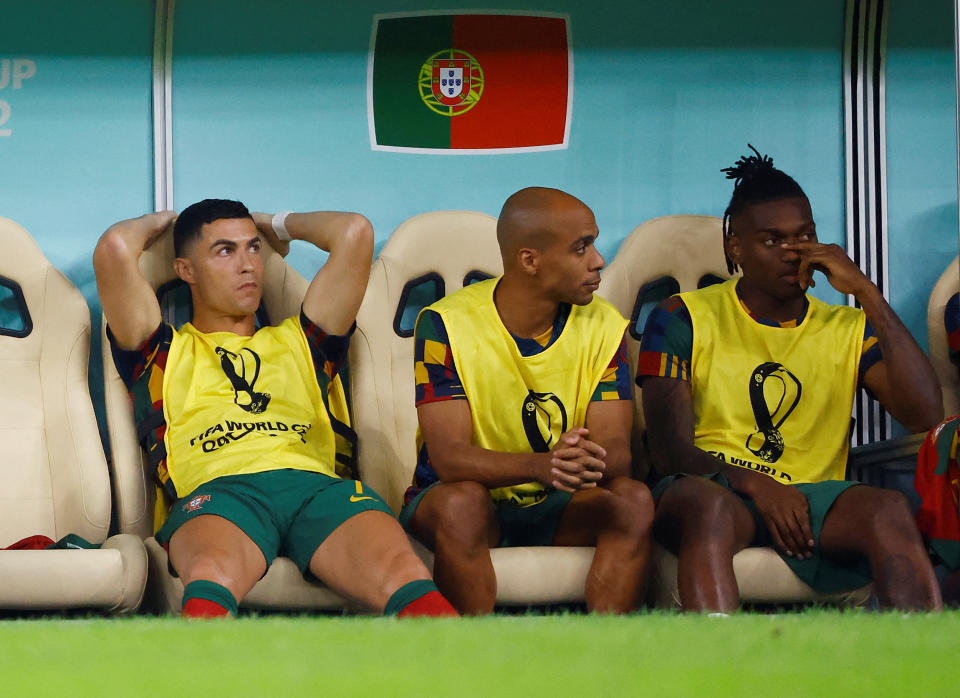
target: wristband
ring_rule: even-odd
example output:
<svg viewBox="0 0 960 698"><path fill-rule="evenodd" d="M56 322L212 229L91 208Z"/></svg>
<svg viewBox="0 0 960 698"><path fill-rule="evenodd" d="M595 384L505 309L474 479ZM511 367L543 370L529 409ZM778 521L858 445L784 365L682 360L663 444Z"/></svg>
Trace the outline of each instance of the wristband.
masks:
<svg viewBox="0 0 960 698"><path fill-rule="evenodd" d="M285 221L288 215L292 214L292 211L282 211L275 214L272 219L272 229L280 241L289 241L292 239L285 226Z"/></svg>

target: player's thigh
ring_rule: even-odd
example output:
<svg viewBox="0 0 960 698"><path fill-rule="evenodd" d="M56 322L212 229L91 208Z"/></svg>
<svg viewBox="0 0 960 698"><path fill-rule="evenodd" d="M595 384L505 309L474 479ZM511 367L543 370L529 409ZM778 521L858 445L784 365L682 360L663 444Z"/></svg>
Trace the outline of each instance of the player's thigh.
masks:
<svg viewBox="0 0 960 698"><path fill-rule="evenodd" d="M400 528L390 508L376 492L364 486L361 481L344 479L316 473L298 473L294 476L301 482L296 511L290 520L279 550L292 559L302 572L306 573L316 552L325 546L328 550L337 546L327 544L332 538L334 542L343 536L344 532L358 527L357 521L367 521L365 514L376 513L392 523L390 530ZM358 546L357 553L362 552Z"/></svg>
<svg viewBox="0 0 960 698"><path fill-rule="evenodd" d="M725 486L706 477L688 475L674 480L659 496L656 503L653 531L657 540L675 553L685 535L694 535L730 545L739 550L749 545L756 533L756 525L753 515L739 496Z"/></svg>
<svg viewBox="0 0 960 698"><path fill-rule="evenodd" d="M266 558L260 547L237 525L218 515L200 515L185 522L172 534L168 546L170 564L186 584L195 579L209 579L230 587L232 592L236 589L251 588L266 571Z"/></svg>
<svg viewBox="0 0 960 698"><path fill-rule="evenodd" d="M649 534L653 510L653 502L648 488L641 482L624 477L616 479L608 485L582 490L574 493L559 517L553 541L553 545L586 546L596 545L598 536L608 533L618 533L628 537L639 539Z"/></svg>
<svg viewBox="0 0 960 698"><path fill-rule="evenodd" d="M382 607L393 592L405 583L419 579L430 579L429 571L413 550L405 532L393 516L382 511L366 510L348 519L327 536L311 557L309 563L310 572L333 589L375 607Z"/></svg>
<svg viewBox="0 0 960 698"><path fill-rule="evenodd" d="M824 552L829 554L858 553L868 554L885 546L901 546L905 542L919 544L920 538L908 501L901 492L856 484L845 489L831 502L820 503L820 508L824 509L819 541ZM811 494L811 510L815 507Z"/></svg>
<svg viewBox="0 0 960 698"><path fill-rule="evenodd" d="M471 481L449 483L438 483L430 487L423 495L407 525L413 534L431 549L436 549L437 534L466 543L485 541L489 547L496 547L500 537L499 527L489 489L479 483Z"/></svg>

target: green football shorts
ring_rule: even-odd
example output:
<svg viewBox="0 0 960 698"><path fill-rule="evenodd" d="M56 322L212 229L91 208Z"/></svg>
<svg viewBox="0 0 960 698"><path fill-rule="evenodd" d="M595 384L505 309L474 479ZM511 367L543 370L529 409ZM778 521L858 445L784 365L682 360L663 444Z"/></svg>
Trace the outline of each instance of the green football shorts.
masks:
<svg viewBox="0 0 960 698"><path fill-rule="evenodd" d="M215 515L224 518L238 526L261 550L269 567L275 557L281 554L292 559L304 575L308 576L308 565L315 551L332 532L348 519L364 511L375 510L394 515L377 493L364 487L360 481L342 479L315 472L290 469L282 469L258 473L219 477L198 487L193 492L174 503L164 524L156 534L157 541L166 547L175 531L186 522L200 515Z"/></svg>
<svg viewBox="0 0 960 698"><path fill-rule="evenodd" d="M500 532L498 547L547 546L552 545L562 515L573 494L552 489L543 500L531 506L521 507L507 500L493 502ZM404 506L399 515L400 523L409 531L409 523L425 494L432 488L441 483L437 482L426 487Z"/></svg>
<svg viewBox="0 0 960 698"><path fill-rule="evenodd" d="M800 559L782 554L774 545L772 536L752 500L735 491L722 473L714 473L705 476L738 496L753 516L756 533L750 546L771 547L776 551L799 578L819 593L832 593L859 588L873 581L871 570L866 558L858 557L840 562L823 556L819 542L825 518L838 496L851 487L863 484L855 481L829 481L793 485L806 497L809 504L810 523L815 542L812 558ZM651 491L656 502L672 483L681 478L694 475L678 474L663 478Z"/></svg>

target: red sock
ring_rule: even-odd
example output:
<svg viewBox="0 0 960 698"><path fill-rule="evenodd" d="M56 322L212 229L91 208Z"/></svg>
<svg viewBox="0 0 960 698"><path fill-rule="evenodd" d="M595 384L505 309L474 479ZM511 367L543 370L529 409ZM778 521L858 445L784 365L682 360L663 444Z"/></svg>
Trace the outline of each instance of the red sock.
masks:
<svg viewBox="0 0 960 698"><path fill-rule="evenodd" d="M403 608L397 615L398 618L403 618L427 616L442 617L458 617L460 615L446 599L437 591L432 591L416 599Z"/></svg>
<svg viewBox="0 0 960 698"><path fill-rule="evenodd" d="M221 605L207 599L199 598L191 598L183 605L181 617L190 618L206 618L221 617L230 615L230 611Z"/></svg>

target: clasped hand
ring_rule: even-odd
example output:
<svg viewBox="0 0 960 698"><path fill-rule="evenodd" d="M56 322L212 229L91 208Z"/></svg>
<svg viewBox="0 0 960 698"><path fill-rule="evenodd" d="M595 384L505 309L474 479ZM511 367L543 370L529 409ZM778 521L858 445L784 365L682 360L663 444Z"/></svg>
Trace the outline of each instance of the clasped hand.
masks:
<svg viewBox="0 0 960 698"><path fill-rule="evenodd" d="M549 470L543 480L544 484L549 484L558 490L572 492L595 487L602 478L605 467L606 450L588 438L589 430L585 428L576 428L563 433L550 453Z"/></svg>

